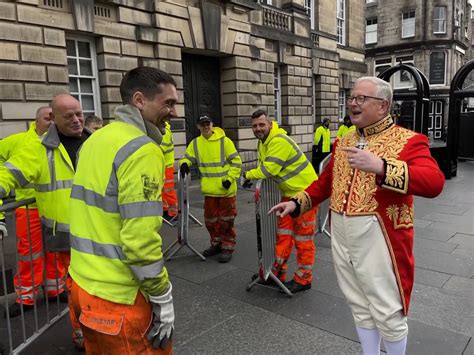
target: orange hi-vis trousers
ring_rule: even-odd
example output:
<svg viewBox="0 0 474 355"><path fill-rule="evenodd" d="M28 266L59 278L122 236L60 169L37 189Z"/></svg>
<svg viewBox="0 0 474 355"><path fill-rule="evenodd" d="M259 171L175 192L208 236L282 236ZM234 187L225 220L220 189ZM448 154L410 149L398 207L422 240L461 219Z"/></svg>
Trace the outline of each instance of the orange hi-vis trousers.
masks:
<svg viewBox="0 0 474 355"><path fill-rule="evenodd" d="M170 166L165 168L165 177L164 184L162 192L163 211L167 211L169 216L175 216L178 211L178 203L174 180L174 166Z"/></svg>
<svg viewBox="0 0 474 355"><path fill-rule="evenodd" d="M281 281L286 281L286 276L288 268L288 263L294 243L296 247L297 267L292 280L302 285L311 284L312 278L312 270L316 250L313 239L316 229L316 217L319 206L317 206L296 218L293 218L288 215L282 218L278 217L275 251L275 260L272 271ZM282 201L288 201L290 198L283 198Z"/></svg>
<svg viewBox="0 0 474 355"><path fill-rule="evenodd" d="M79 322L77 313L75 313L73 306L71 294L72 290L73 281L69 274L67 274L66 281L66 285L68 293L68 300L69 316L71 324L72 330L73 328L72 337L73 343L79 348L83 348L84 344L83 343L83 333L80 322ZM60 262L66 267L66 270L68 270L70 265L70 252L59 252L58 254Z"/></svg>
<svg viewBox="0 0 474 355"><path fill-rule="evenodd" d="M92 295L88 293L73 281L72 284L72 302L75 313L79 316L83 331L85 340L86 354L138 354L142 355L153 354L160 354L167 355L172 354L172 342L170 341L165 349L154 349L146 337L151 325L153 317L152 305L146 301L140 290L137 294L135 302L133 305L114 303Z"/></svg>
<svg viewBox="0 0 474 355"><path fill-rule="evenodd" d="M18 263L17 272L14 278L14 284L17 295L16 303L22 303L28 305L33 305L35 296L39 293L39 289L44 280L44 267L46 258L46 289L47 297L54 297L64 291L64 280L66 272L65 268L58 259L58 253L45 252L43 258L43 245L41 229L41 222L37 208L19 208L15 210L16 220L17 247L18 253ZM28 226L30 230L30 235L28 235ZM28 216L29 218L29 227L28 224Z"/></svg>
<svg viewBox="0 0 474 355"><path fill-rule="evenodd" d="M236 197L217 197L205 196L204 212L205 224L209 232L212 246L220 246L222 252L232 253L235 249L236 239L236 234L234 225L234 221L237 214L236 205Z"/></svg>

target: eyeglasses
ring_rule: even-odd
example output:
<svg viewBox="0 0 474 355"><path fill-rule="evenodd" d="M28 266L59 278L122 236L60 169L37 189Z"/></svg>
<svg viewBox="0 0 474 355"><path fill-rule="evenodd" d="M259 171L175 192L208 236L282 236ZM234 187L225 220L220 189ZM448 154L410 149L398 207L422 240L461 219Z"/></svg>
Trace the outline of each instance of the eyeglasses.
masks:
<svg viewBox="0 0 474 355"><path fill-rule="evenodd" d="M351 105L355 99L357 105L361 105L365 103L366 100L370 98L370 99L383 100L381 101L385 100L384 98L380 98L371 96L363 95L360 95L356 96L352 96L347 98L347 105Z"/></svg>

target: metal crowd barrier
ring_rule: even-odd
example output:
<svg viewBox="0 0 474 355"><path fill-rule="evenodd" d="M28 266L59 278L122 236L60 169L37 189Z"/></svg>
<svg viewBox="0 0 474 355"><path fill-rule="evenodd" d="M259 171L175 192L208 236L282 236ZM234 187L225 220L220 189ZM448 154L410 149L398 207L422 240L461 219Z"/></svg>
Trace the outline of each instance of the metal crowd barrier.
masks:
<svg viewBox="0 0 474 355"><path fill-rule="evenodd" d="M43 246L40 254L33 254L32 246L31 222L29 205L33 203L34 199L27 200L6 202L0 208L0 212L5 213L6 228L0 228L0 248L1 272L0 303L3 303L4 311L0 316L0 353L7 354L18 354L44 333L55 323L68 313L67 304L59 303L59 292L55 302L51 304L45 291L52 286L47 284L46 269L46 260L44 248L44 237L42 241ZM43 260L43 282L37 290L33 287L33 294L34 306L27 313L22 303L20 308L21 314L17 317L11 318L9 312L10 308L16 300L17 296L13 288L12 281L15 270L19 268L19 261L28 261L32 271L34 259L41 256ZM17 249L15 209L23 206L26 210L26 215L28 231L29 256L20 256ZM59 291L58 282L59 277L56 269L56 291ZM18 288L21 289L21 278L18 278ZM35 285L34 272L32 272L32 284ZM38 294L42 288L43 295ZM55 266L57 261L55 256Z"/></svg>
<svg viewBox="0 0 474 355"><path fill-rule="evenodd" d="M277 226L277 218L276 213L268 214L270 208L279 203L281 198L277 185L272 179L266 179L262 180L258 180L256 184L255 197L255 205L257 229L257 242L259 271L258 275L254 275L252 282L245 288L249 292L254 285L264 283L270 278L291 298L292 294L280 280L272 273L272 269L275 259L275 249Z"/></svg>
<svg viewBox="0 0 474 355"><path fill-rule="evenodd" d="M181 174L177 173L178 184L178 238L162 253L165 255L170 252L166 259L166 261L170 260L179 250L185 246L189 248L193 252L203 260L207 259L189 243L189 218L201 227L202 223L194 216L193 216L189 210L189 200L188 198L190 174L186 174L184 178L181 178Z"/></svg>
<svg viewBox="0 0 474 355"><path fill-rule="evenodd" d="M320 204L317 219L317 233L321 233L330 239L331 237L329 218L330 209L329 208L330 203L330 199L327 199ZM319 166L320 175L326 167L330 161L332 154L327 155L321 162Z"/></svg>
<svg viewBox="0 0 474 355"><path fill-rule="evenodd" d="M256 149L238 149L238 153L241 158L242 162L242 171L245 171L256 168L258 164L258 154Z"/></svg>

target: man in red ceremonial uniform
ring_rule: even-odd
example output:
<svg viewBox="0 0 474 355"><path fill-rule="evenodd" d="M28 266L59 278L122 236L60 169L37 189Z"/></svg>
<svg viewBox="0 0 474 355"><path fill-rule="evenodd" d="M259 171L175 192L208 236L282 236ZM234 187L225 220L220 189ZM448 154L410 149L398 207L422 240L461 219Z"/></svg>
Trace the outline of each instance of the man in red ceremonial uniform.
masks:
<svg viewBox="0 0 474 355"><path fill-rule="evenodd" d="M364 354L379 354L382 337L388 355L405 354L408 330L407 316L414 279L413 228L414 216L413 195L433 198L441 193L444 185L444 177L435 160L431 157L427 137L395 125L389 113L392 100L392 89L388 83L376 77L363 77L356 81L351 95L348 99L353 124L357 127L357 131L350 132L335 143L331 161L318 180L314 182L304 191L297 194L292 200L278 204L270 210L282 216L287 214L298 215L330 197L332 244L332 253L339 285L345 296L352 312Z"/></svg>

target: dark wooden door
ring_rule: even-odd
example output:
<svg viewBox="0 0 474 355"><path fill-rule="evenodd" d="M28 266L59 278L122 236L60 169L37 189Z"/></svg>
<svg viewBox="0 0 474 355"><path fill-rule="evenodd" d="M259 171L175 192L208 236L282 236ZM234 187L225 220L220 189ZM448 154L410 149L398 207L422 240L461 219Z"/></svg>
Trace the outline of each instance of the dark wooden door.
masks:
<svg viewBox="0 0 474 355"><path fill-rule="evenodd" d="M218 58L187 54L183 53L182 57L183 73L183 82L185 109L186 135L186 142L187 144L194 138L200 134L196 126L196 123L200 116L207 115L212 118L215 125L221 126L220 80L220 66Z"/></svg>

